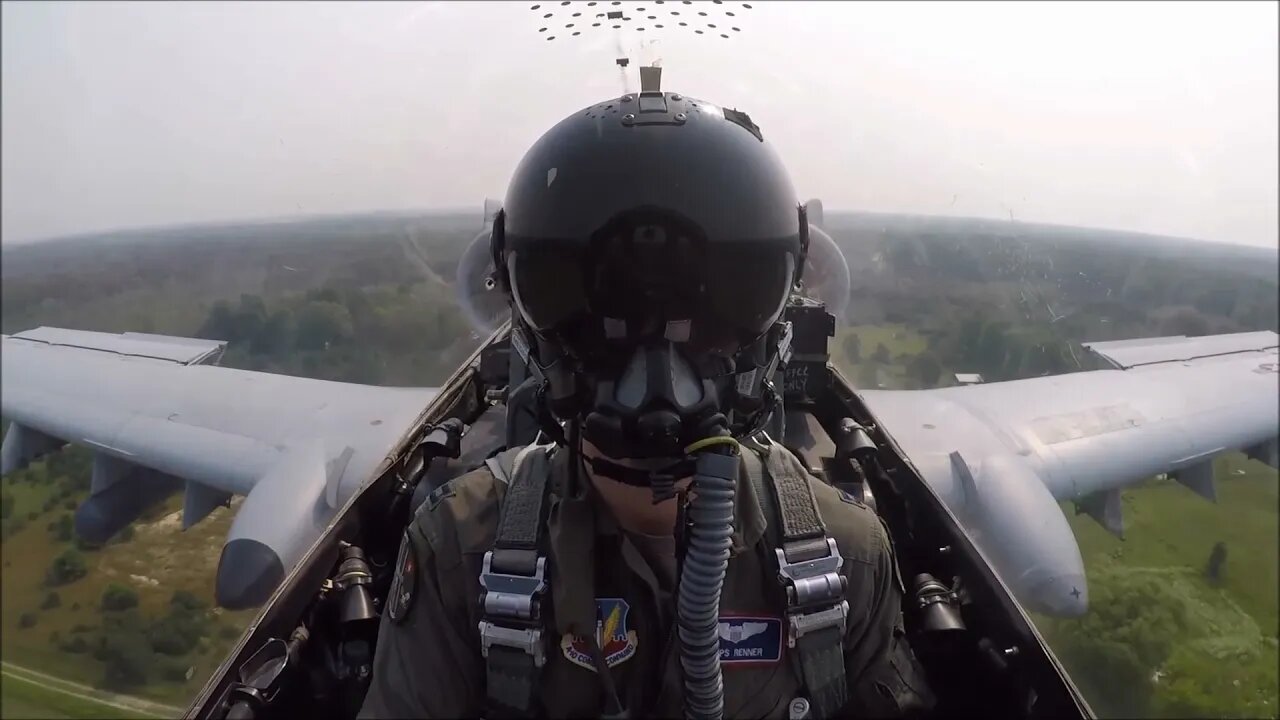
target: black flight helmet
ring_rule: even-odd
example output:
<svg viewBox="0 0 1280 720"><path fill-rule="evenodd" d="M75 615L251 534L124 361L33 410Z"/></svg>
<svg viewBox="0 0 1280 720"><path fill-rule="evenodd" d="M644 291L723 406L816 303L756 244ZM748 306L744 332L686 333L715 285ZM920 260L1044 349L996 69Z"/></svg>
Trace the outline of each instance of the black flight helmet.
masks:
<svg viewBox="0 0 1280 720"><path fill-rule="evenodd" d="M671 92L648 92L609 100L574 113L543 134L519 163L494 226L492 245L498 280L511 299L517 326L527 327L534 362L549 371L549 397L562 417L584 413L593 402L599 407L598 378L617 380L625 367L634 367L636 348L664 346L677 352L699 383L713 376L730 377L742 371L744 353L759 359L768 355L767 342L799 277L808 243L808 222L781 160L746 114ZM666 383L676 387L665 395L677 414L724 404L725 385L683 393L668 367ZM663 371L652 367L640 373L651 386ZM633 395L653 394L641 387Z"/></svg>

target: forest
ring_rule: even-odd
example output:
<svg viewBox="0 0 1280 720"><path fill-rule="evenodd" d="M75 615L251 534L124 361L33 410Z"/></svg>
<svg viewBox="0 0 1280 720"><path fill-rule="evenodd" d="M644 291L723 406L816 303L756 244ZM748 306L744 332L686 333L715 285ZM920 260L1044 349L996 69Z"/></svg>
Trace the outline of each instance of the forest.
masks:
<svg viewBox="0 0 1280 720"><path fill-rule="evenodd" d="M399 213L290 222L160 229L2 247L0 324L6 334L43 325L114 332L139 331L226 340L225 366L351 382L420 386L440 383L481 341L454 302L455 265L482 225L479 213L438 215ZM1276 251L1073 228L881 215L829 213L826 225L850 264L850 302L830 346L833 364L857 386L911 389L954 384L954 373L980 373L988 382L1096 368L1082 341L1278 329ZM1220 459L1221 493L1217 507L1159 480L1125 494L1126 520L1133 519L1132 537L1122 543L1064 505L1085 556L1091 591L1091 613L1082 620L1035 619L1098 714L1110 717L1275 716L1277 709L1277 472L1233 454ZM0 480L4 604L0 644L5 660L99 687L180 705L194 693L248 618L211 608L212 567L234 509L221 510L186 533L172 527L181 499L171 497L103 547L88 547L71 532L71 513L88 491L89 453L69 448ZM1219 541L1230 550L1223 579L1204 574L1206 558Z"/></svg>

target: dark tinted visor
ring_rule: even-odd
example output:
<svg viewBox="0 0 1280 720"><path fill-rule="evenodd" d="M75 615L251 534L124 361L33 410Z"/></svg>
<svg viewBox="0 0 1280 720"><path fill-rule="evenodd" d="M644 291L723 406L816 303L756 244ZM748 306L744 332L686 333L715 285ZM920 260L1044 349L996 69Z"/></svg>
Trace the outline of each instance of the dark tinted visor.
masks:
<svg viewBox="0 0 1280 720"><path fill-rule="evenodd" d="M554 335L571 347L601 340L629 344L662 338L688 344L692 350L732 352L763 334L777 320L792 286L799 239L707 242L696 230L680 222L648 220L616 223L596 234L589 243L567 241L514 239L508 258L516 304L524 319L538 332Z"/></svg>

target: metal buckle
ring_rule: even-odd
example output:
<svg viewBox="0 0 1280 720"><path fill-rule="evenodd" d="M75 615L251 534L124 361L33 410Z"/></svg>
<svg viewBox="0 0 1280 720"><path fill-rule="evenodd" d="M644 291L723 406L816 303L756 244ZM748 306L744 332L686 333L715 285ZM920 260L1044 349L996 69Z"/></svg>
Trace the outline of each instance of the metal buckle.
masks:
<svg viewBox="0 0 1280 720"><path fill-rule="evenodd" d="M849 605L847 601L843 600L839 604L833 605L826 609L807 612L788 612L788 648L794 648L798 639L810 633L830 627L837 627L839 636L843 637L846 631L846 622Z"/></svg>
<svg viewBox="0 0 1280 720"><path fill-rule="evenodd" d="M542 667L545 662L545 652L542 640L542 630L538 628L511 628L497 625L488 621L480 621L479 626L482 645L482 656L488 659L490 647L496 645L515 648L532 656L536 667Z"/></svg>
<svg viewBox="0 0 1280 720"><path fill-rule="evenodd" d="M844 581L839 571L844 561L833 538L825 538L829 553L825 556L793 563L788 561L784 548L775 548L779 569L779 578L788 591L788 648L794 647L797 640L805 635L830 627L837 627L841 636L845 633L849 604L844 598Z"/></svg>
<svg viewBox="0 0 1280 720"><path fill-rule="evenodd" d="M784 547L774 549L778 562L780 579L785 586L790 581L788 596L790 605L802 607L828 602L835 602L842 598L844 593L843 579L839 572L844 561L833 538L825 538L829 553L825 556L792 563L787 559Z"/></svg>
<svg viewBox="0 0 1280 720"><path fill-rule="evenodd" d="M493 551L489 551L484 555L480 582L485 591L483 598L483 607L486 614L525 620L536 620L538 609L537 598L546 588L544 576L546 559L542 555L537 558L534 576L528 576L492 572Z"/></svg>
<svg viewBox="0 0 1280 720"><path fill-rule="evenodd" d="M520 627L526 624L538 622L539 616L539 597L545 590L545 556L537 557L534 576L528 576L492 572L493 551L489 551L484 555L480 582L485 591L481 600L485 617L479 624L483 657L488 658L490 648L496 645L514 648L532 656L536 667L540 667L546 662L542 629L538 627ZM493 621L506 618L516 621L517 627L502 626Z"/></svg>

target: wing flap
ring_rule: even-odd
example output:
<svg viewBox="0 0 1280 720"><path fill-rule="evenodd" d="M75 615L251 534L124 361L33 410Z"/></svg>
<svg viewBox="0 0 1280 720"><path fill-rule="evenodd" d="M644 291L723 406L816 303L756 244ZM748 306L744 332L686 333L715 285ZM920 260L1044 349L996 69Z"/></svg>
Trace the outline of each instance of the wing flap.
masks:
<svg viewBox="0 0 1280 720"><path fill-rule="evenodd" d="M1261 331L1211 336L1171 336L1113 341L1081 343L1084 347L1101 357L1117 369L1129 369L1147 365L1174 362L1188 362L1200 359L1240 353L1263 352L1277 347L1277 333L1269 331Z"/></svg>
<svg viewBox="0 0 1280 720"><path fill-rule="evenodd" d="M38 328L6 337L42 344L103 352L169 362L185 365L213 363L219 359L226 345L224 341L209 340L142 333L129 333L117 334L42 326Z"/></svg>

